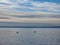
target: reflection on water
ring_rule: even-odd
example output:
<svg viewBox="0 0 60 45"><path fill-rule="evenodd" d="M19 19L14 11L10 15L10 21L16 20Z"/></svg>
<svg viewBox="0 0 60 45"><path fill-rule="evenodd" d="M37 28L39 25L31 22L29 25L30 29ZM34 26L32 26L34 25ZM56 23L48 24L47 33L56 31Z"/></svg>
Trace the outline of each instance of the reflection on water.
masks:
<svg viewBox="0 0 60 45"><path fill-rule="evenodd" d="M0 45L60 45L60 28L0 28Z"/></svg>

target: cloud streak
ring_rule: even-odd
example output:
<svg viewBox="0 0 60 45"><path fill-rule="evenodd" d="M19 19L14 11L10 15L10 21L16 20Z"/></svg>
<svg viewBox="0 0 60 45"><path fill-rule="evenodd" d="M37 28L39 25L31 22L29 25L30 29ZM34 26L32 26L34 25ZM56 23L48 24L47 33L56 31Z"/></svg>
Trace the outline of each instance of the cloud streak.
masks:
<svg viewBox="0 0 60 45"><path fill-rule="evenodd" d="M0 17L0 19L9 19L11 18L5 17Z"/></svg>
<svg viewBox="0 0 60 45"><path fill-rule="evenodd" d="M25 22L25 23L49 23L49 24L60 24L60 18L59 17L56 17L56 14L52 14L50 13L46 15L46 13L43 14L42 13L36 13L34 14L34 13L30 13L29 11L28 13L24 13L22 12L20 13L20 12L14 12L14 11L6 11L4 10L4 11L0 11L0 17L9 17L10 19L0 19L0 23L1 21L5 21L5 22ZM58 15L59 16L59 14ZM29 13L30 13L30 14ZM37 15L36 15L37 14Z"/></svg>
<svg viewBox="0 0 60 45"><path fill-rule="evenodd" d="M60 4L52 2L45 2L47 1L43 2L30 0L0 0L0 17L1 15L11 18L9 19L2 19L4 20L0 19L0 21L16 22L25 22L38 23L56 23L60 24Z"/></svg>
<svg viewBox="0 0 60 45"><path fill-rule="evenodd" d="M0 3L0 7L2 3L3 4L2 7L3 9L3 7L7 9L12 9L17 11L21 11L25 12L26 11L31 11L29 12L33 11L32 12L34 11L39 12L37 11L42 12L47 12L60 13L60 4L55 3L51 2L42 2L30 0L1 0ZM9 5L6 5L7 4ZM6 6L3 6L4 5Z"/></svg>

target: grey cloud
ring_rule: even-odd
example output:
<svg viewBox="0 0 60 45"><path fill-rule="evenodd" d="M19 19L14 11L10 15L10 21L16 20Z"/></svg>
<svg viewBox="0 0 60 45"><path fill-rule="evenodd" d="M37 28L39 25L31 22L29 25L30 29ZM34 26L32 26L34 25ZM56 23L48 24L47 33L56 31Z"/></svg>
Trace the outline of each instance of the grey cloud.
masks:
<svg viewBox="0 0 60 45"><path fill-rule="evenodd" d="M37 15L33 14L29 14L25 15L17 14L8 14L0 13L0 15L7 16L15 17L20 18L60 18L60 14L51 14L45 15L47 14L43 15L45 14L35 14Z"/></svg>
<svg viewBox="0 0 60 45"><path fill-rule="evenodd" d="M45 16L47 17L56 18L60 18L60 14L58 15L59 14L54 15L56 14L52 14Z"/></svg>
<svg viewBox="0 0 60 45"><path fill-rule="evenodd" d="M43 15L24 15L26 16L20 15L9 15L9 16L21 18L36 18L47 17Z"/></svg>
<svg viewBox="0 0 60 45"><path fill-rule="evenodd" d="M11 19L8 17L0 17L0 19Z"/></svg>
<svg viewBox="0 0 60 45"><path fill-rule="evenodd" d="M59 16L55 15L57 16L51 16L49 17L56 18L60 18L60 14Z"/></svg>
<svg viewBox="0 0 60 45"><path fill-rule="evenodd" d="M0 2L0 4L5 5L9 5L6 3Z"/></svg>
<svg viewBox="0 0 60 45"><path fill-rule="evenodd" d="M13 17L24 18L46 18L44 17L53 18L60 18L60 15L27 15L23 16L19 15L9 15Z"/></svg>
<svg viewBox="0 0 60 45"><path fill-rule="evenodd" d="M6 11L4 11L0 10L0 15L8 16L20 18L47 18L45 17L52 18L60 18L60 13L43 13L37 12L39 13L35 12L34 13L30 12L32 13L28 12L30 13L18 12Z"/></svg>

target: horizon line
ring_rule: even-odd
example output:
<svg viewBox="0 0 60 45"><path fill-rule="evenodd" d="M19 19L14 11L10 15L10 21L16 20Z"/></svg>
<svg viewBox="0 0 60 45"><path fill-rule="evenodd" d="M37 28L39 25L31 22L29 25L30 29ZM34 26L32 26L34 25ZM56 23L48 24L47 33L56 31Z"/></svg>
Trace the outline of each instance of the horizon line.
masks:
<svg viewBox="0 0 60 45"><path fill-rule="evenodd" d="M60 28L60 26L0 26L0 28Z"/></svg>

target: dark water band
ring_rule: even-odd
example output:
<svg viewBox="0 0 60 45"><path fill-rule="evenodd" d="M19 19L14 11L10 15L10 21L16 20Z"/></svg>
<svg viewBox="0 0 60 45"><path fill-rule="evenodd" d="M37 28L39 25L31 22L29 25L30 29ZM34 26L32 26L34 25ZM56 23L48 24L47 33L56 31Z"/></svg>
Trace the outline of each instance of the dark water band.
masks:
<svg viewBox="0 0 60 45"><path fill-rule="evenodd" d="M0 28L60 28L60 26L0 26Z"/></svg>

